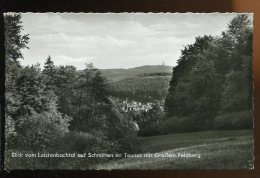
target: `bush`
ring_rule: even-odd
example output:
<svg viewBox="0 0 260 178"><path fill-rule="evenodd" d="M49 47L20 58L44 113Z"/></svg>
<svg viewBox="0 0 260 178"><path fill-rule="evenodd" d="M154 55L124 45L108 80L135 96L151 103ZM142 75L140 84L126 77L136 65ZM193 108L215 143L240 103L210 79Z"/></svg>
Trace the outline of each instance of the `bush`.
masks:
<svg viewBox="0 0 260 178"><path fill-rule="evenodd" d="M197 129L197 127L196 120L191 117L181 117L179 118L174 116L167 119L161 123L160 127L159 131L160 129L161 134L166 134L182 132L189 132L196 131Z"/></svg>
<svg viewBox="0 0 260 178"><path fill-rule="evenodd" d="M71 132L68 134L60 141L59 145L61 145L55 150L59 150L59 152L63 153L67 152L68 153L85 154L92 153L105 153L110 154L108 153L113 153L114 151L118 146L117 144L110 141L104 136L102 132L101 132L95 131L97 132L90 132L92 133L84 132ZM104 158L92 157L90 158L86 156L85 158L77 158L79 157L71 158L63 158L58 160L59 164L58 162L57 168L68 169L85 169L92 165L96 163L100 163L106 160L112 158Z"/></svg>
<svg viewBox="0 0 260 178"><path fill-rule="evenodd" d="M234 112L230 113L226 113L219 115L214 119L213 128L221 130L222 129L251 129L253 125L253 114L251 110L244 110L246 111Z"/></svg>
<svg viewBox="0 0 260 178"><path fill-rule="evenodd" d="M6 113L5 129L5 133L6 145L6 149L12 148L15 147L15 136L16 138L15 124L14 120L8 115Z"/></svg>
<svg viewBox="0 0 260 178"><path fill-rule="evenodd" d="M62 158L64 157L56 158L39 158L37 157L29 159L25 157L19 158L12 158L11 155L12 152L17 152L25 154L26 153L59 153L63 154L65 153L69 153L77 155L77 154L100 153L112 153L118 148L117 144L110 141L100 132L87 133L85 132L69 132L57 141L56 139L56 145L47 151L33 151L28 149L26 150L7 150L5 153L5 163L8 169L88 169L92 165L97 163L101 163L109 159L114 159L112 158L93 157L89 158L88 156L81 158L76 156L74 157Z"/></svg>
<svg viewBox="0 0 260 178"><path fill-rule="evenodd" d="M159 123L151 122L153 123L146 123L148 124L144 126L139 130L138 135L141 136L152 136L159 135L160 133L160 127Z"/></svg>
<svg viewBox="0 0 260 178"><path fill-rule="evenodd" d="M90 133L84 132L72 132L68 134L61 140L61 144L62 148L60 148L61 150L69 152L74 152L78 153L91 152L100 153L104 152L105 153L110 152L117 146L112 144L114 143L109 142L106 137L101 133L103 132L94 132Z"/></svg>
<svg viewBox="0 0 260 178"><path fill-rule="evenodd" d="M68 128L69 124L68 123L70 119L66 116L62 116L59 112L42 112L42 113L30 115L31 116L25 116L20 119L16 129L17 129L17 141L20 149L30 150L35 151L42 151L47 150L52 147L56 145L57 141L65 135L69 131Z"/></svg>

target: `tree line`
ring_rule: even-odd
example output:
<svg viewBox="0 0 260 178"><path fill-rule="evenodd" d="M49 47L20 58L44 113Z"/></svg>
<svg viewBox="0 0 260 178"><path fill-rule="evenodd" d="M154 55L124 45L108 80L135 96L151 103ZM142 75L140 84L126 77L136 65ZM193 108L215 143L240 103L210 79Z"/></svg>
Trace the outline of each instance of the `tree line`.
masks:
<svg viewBox="0 0 260 178"><path fill-rule="evenodd" d="M151 73L147 74L143 74L142 77L140 76L133 78L128 78L115 82L110 83L109 86L109 91L110 95L111 95L118 98L124 99L128 98L136 101L145 102L153 102L156 100L163 100L166 96L168 92L169 84L171 77L166 75L168 74L166 73Z"/></svg>
<svg viewBox="0 0 260 178"><path fill-rule="evenodd" d="M86 152L105 153L129 153L134 152L139 149L135 131L130 119L127 119L116 104L112 97L109 97L107 83L101 73L91 64L86 64L86 68L82 71L77 71L74 66L56 66L50 56L47 59L42 70L38 64L35 65L21 66L20 61L23 57L21 50L28 47L29 39L29 34L22 35L21 14L10 14L4 17L5 23L6 71L5 70L6 79L5 83L6 89L6 104L5 108L6 128L6 142L5 163L7 168L35 168L39 169L68 168L86 168L92 164L105 161L105 158L73 159L60 158L55 161L48 159L41 159L11 158L11 152L33 153L38 152L59 152L82 153Z"/></svg>
<svg viewBox="0 0 260 178"><path fill-rule="evenodd" d="M173 70L169 91L165 101L165 108L167 118L162 125L162 129L166 132L195 131L196 130L222 129L233 129L252 128L252 123L253 119L252 112L252 56L253 52L252 47L252 36L253 34L252 23L248 16L244 14L240 14L233 18L228 25L226 30L219 36L209 36L197 37L194 44L185 46L177 63Z"/></svg>

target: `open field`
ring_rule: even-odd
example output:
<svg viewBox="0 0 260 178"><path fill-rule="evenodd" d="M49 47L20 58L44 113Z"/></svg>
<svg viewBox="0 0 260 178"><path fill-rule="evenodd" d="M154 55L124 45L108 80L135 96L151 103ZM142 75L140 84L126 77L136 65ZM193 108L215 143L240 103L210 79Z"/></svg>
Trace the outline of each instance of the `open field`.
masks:
<svg viewBox="0 0 260 178"><path fill-rule="evenodd" d="M144 153L155 153L176 155L178 156L170 158L168 157L153 157L125 158L94 166L93 169L170 169L253 169L253 134L252 130L236 130L232 131L212 131L189 133L172 134L162 136L144 137L139 139ZM200 154L200 158L196 157L179 157L178 154L183 154L181 153Z"/></svg>

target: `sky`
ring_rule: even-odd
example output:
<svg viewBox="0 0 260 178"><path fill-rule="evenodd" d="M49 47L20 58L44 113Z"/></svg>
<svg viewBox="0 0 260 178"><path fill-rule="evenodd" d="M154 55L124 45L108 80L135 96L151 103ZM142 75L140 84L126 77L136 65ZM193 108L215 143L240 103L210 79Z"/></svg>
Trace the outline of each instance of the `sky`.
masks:
<svg viewBox="0 0 260 178"><path fill-rule="evenodd" d="M237 15L234 13L215 13L205 14L187 13L183 14L179 13L105 13L105 14L91 13L23 13L22 18L23 34L29 34L30 41L28 45L29 49L23 49L22 52L24 57L21 61L22 65L29 65L39 63L43 67L46 58L50 55L55 65L73 65L79 70L84 69L86 63L92 62L94 66L101 69L116 68L130 68L145 65L156 65L164 63L166 65L174 66L179 57L184 46L195 42L195 37L199 36L210 35L215 36L226 30L227 25L232 18Z"/></svg>

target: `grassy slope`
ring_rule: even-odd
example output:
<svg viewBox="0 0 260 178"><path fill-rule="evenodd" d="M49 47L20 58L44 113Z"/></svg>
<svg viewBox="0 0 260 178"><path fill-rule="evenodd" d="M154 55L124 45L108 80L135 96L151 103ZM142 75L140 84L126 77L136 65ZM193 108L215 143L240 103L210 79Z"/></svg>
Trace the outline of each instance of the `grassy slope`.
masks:
<svg viewBox="0 0 260 178"><path fill-rule="evenodd" d="M247 169L252 168L253 156L253 135L251 130L238 130L234 131L213 131L190 133L173 134L169 135L140 138L143 150L146 152L175 153L201 153L201 158L136 158L125 158L118 160L109 162L109 163L96 166L97 169Z"/></svg>

